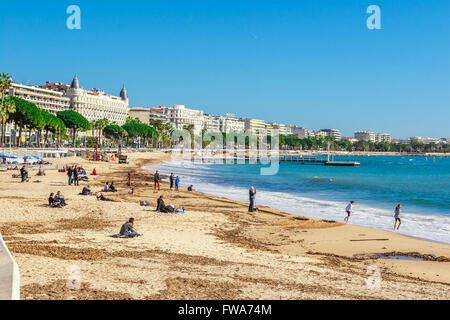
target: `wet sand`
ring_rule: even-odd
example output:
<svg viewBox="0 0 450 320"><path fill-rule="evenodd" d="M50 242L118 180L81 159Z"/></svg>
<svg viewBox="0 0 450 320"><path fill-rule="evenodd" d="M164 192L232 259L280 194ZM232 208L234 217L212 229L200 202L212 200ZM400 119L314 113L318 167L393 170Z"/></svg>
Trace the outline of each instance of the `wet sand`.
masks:
<svg viewBox="0 0 450 320"><path fill-rule="evenodd" d="M32 182L23 184L11 177L14 171L0 172L0 230L21 271L21 295L23 299L365 299L450 299L450 245L416 239L391 232L287 214L275 209L260 207L260 211L252 215L246 212L248 204L195 192L170 192L167 183L163 183L161 192L153 192L152 173L141 168L145 165L156 164L170 156L157 153L137 153L130 155L130 164L96 163L77 158L57 159L57 165L76 164L83 166L89 174L95 166L99 176L89 176L92 191L100 191L106 181L114 181L119 192L104 195L122 202L98 202L95 197L78 195L86 183L80 183L79 187L67 186L67 175L50 169L45 177L36 177L36 171L31 172ZM136 220L136 227L143 237L132 239L115 239L110 236L119 232L121 225L132 215ZM156 200L162 193L166 203L185 208L186 214L164 214L155 212ZM47 201L48 195L59 190L65 195L68 206L62 209L48 208ZM67 268L80 269L81 287L77 290L69 290L67 283L70 274ZM381 271L381 288L367 286L370 270L376 267ZM387 260L374 258L378 254L397 255L422 258L426 261ZM132 172L132 182L137 195L129 196L126 184L127 172ZM151 202L151 207L140 207L139 202L145 200Z"/></svg>

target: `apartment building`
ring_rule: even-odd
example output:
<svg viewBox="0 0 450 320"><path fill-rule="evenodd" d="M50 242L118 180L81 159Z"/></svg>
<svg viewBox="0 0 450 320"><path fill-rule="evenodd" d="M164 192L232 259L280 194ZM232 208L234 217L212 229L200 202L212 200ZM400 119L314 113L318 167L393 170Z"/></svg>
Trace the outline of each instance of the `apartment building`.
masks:
<svg viewBox="0 0 450 320"><path fill-rule="evenodd" d="M278 132L278 134L281 135L285 135L285 136L293 134L293 132L291 126L288 126L283 124L271 123L273 130L279 131Z"/></svg>
<svg viewBox="0 0 450 320"><path fill-rule="evenodd" d="M390 134L386 133L376 133L375 136L375 142L386 142L390 143L392 139Z"/></svg>
<svg viewBox="0 0 450 320"><path fill-rule="evenodd" d="M375 142L376 138L376 134L374 132L366 131L358 131L354 133L354 137L359 140L371 142Z"/></svg>
<svg viewBox="0 0 450 320"><path fill-rule="evenodd" d="M221 132L221 121L220 116L213 116L205 114L204 117L204 123L203 125L204 129L205 129L210 132Z"/></svg>
<svg viewBox="0 0 450 320"><path fill-rule="evenodd" d="M293 126L290 127L292 134L297 135L300 139L304 139L310 137L311 132L303 127Z"/></svg>
<svg viewBox="0 0 450 320"><path fill-rule="evenodd" d="M175 105L168 107L161 107L163 111L163 114L167 117L168 121L172 123L175 129L179 130L183 130L184 126L194 125L194 135L201 135L202 130L204 127L204 116L203 111L199 110L189 109L182 105Z"/></svg>
<svg viewBox="0 0 450 320"><path fill-rule="evenodd" d="M325 136L332 137L334 137L336 141L340 140L342 135L340 131L336 129L321 129L320 131L326 134L325 135Z"/></svg>
<svg viewBox="0 0 450 320"><path fill-rule="evenodd" d="M254 119L253 119L248 118L244 119L245 126L245 130L247 130L253 134L255 135L259 135L266 134L266 124L264 120Z"/></svg>
<svg viewBox="0 0 450 320"><path fill-rule="evenodd" d="M69 110L71 106L69 97L65 96L64 92L60 92L48 89L41 88L36 86L30 86L14 83L12 85L5 93L6 96L15 96L23 99L33 103L38 107L50 113L55 114L60 111Z"/></svg>

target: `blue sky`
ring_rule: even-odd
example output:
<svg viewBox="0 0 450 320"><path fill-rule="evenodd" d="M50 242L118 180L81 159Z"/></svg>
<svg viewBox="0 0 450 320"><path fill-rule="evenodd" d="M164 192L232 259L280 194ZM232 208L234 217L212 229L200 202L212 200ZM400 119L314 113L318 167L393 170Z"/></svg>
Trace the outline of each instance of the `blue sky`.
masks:
<svg viewBox="0 0 450 320"><path fill-rule="evenodd" d="M132 106L150 106L182 104L213 114L234 113L238 116L305 126L310 129L338 128L347 136L360 129L392 133L396 137L423 136L450 137L450 0L361 1L357 0L333 1L322 0L286 1L245 0L209 1L72 1L55 0L51 1L3 1L0 14L0 71L12 74L15 80L22 83L40 84L46 81L69 83L76 71L84 88L100 88L117 95L125 82ZM82 15L82 30L68 30L66 26L66 8L72 4L80 5ZM366 8L373 3L381 8L383 30L368 30Z"/></svg>

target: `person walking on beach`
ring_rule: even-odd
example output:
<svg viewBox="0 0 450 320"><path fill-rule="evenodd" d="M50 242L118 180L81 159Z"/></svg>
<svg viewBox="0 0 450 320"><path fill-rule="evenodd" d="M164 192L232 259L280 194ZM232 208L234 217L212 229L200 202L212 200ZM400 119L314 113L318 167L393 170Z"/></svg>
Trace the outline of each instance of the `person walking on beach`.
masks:
<svg viewBox="0 0 450 320"><path fill-rule="evenodd" d="M68 184L71 185L72 185L72 180L73 182L72 177L73 171L72 167L69 166L67 169L68 180Z"/></svg>
<svg viewBox="0 0 450 320"><path fill-rule="evenodd" d="M401 208L402 208L401 204L399 204L395 207L394 212L395 223L394 226L394 231L396 230L396 226L398 231L402 223L400 218L401 212ZM397 225L397 221L398 223L398 228Z"/></svg>
<svg viewBox="0 0 450 320"><path fill-rule="evenodd" d="M131 174L132 173L128 172L127 179L127 186L131 186Z"/></svg>
<svg viewBox="0 0 450 320"><path fill-rule="evenodd" d="M250 202L249 207L249 212L251 213L255 211L255 205L256 193L256 189L252 186L249 190L249 198Z"/></svg>
<svg viewBox="0 0 450 320"><path fill-rule="evenodd" d="M154 190L156 191L157 189L160 190L160 178L159 171L157 170L154 175Z"/></svg>
<svg viewBox="0 0 450 320"><path fill-rule="evenodd" d="M173 172L172 174L171 172L170 178L169 176L170 184L170 190L173 190L175 177Z"/></svg>
<svg viewBox="0 0 450 320"><path fill-rule="evenodd" d="M21 181L22 182L24 182L28 180L28 171L27 171L25 166L24 166L20 169Z"/></svg>
<svg viewBox="0 0 450 320"><path fill-rule="evenodd" d="M345 210L346 210L347 215L348 216L344 218L344 220L346 223L347 224L350 217L353 212L353 207L355 202L353 201L351 201L347 206Z"/></svg>
<svg viewBox="0 0 450 320"><path fill-rule="evenodd" d="M175 190L178 191L179 189L180 178L178 175L175 180Z"/></svg>
<svg viewBox="0 0 450 320"><path fill-rule="evenodd" d="M79 167L75 166L73 172L73 178L74 186L79 186L79 181L78 177L79 175L78 168Z"/></svg>

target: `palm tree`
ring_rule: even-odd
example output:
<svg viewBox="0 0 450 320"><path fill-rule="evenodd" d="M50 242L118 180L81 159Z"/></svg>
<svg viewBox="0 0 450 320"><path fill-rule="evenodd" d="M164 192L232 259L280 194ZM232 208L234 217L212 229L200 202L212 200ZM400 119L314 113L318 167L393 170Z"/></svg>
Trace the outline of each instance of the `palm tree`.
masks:
<svg viewBox="0 0 450 320"><path fill-rule="evenodd" d="M104 118L97 121L96 122L96 129L98 130L99 144L102 144L102 133L103 129L109 125L109 120L106 118Z"/></svg>
<svg viewBox="0 0 450 320"><path fill-rule="evenodd" d="M191 139L191 149L194 150L195 148L195 143L194 139L195 139L194 135L194 131L195 127L193 124L191 124L183 126L183 129L186 130L190 133Z"/></svg>
<svg viewBox="0 0 450 320"><path fill-rule="evenodd" d="M6 143L6 124L13 113L15 113L16 109L15 104L10 100L4 100L2 104L3 106L4 107L0 109L0 116L1 122L3 126L2 129L2 134L1 139L2 137L2 142ZM13 137L10 137L10 142L12 138Z"/></svg>
<svg viewBox="0 0 450 320"><path fill-rule="evenodd" d="M4 99L5 91L10 88L12 84L12 80L10 75L6 73L1 73L0 76L0 85L1 101L0 108L2 117L1 128L1 137L0 141L3 145L6 139L6 122L8 118L8 107L11 105L5 105L4 103Z"/></svg>

